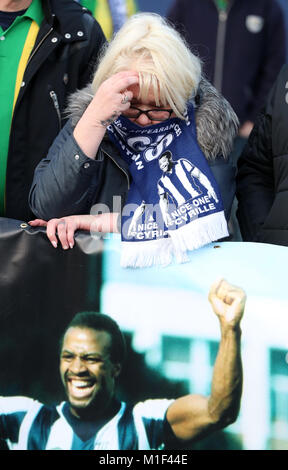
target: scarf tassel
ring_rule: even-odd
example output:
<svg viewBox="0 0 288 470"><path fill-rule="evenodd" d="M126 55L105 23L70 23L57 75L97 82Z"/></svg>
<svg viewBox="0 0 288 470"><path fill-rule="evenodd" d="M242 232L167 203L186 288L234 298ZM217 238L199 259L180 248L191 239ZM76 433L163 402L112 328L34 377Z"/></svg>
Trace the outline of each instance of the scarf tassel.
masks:
<svg viewBox="0 0 288 470"><path fill-rule="evenodd" d="M157 265L165 266L170 264L174 258L177 263L189 262L188 251L192 251L219 239L229 236L224 210L198 219L176 230L168 230L170 237L161 239L142 242L122 242L121 263L122 267L142 268Z"/></svg>

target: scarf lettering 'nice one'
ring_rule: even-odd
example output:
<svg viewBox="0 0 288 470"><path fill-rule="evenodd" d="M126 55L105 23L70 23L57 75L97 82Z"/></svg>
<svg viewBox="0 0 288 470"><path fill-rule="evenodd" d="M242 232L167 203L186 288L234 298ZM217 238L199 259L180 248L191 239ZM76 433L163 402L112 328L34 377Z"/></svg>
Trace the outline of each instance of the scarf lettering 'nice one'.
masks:
<svg viewBox="0 0 288 470"><path fill-rule="evenodd" d="M122 115L108 128L109 137L117 146L123 159L128 162L132 181L125 206L122 212L122 243L121 266L126 267L144 267L156 264L169 264L174 258L179 262L188 261L187 252L229 235L219 189L207 162L197 142L194 109L192 105L188 109L186 121L175 118L147 127L140 127Z"/></svg>

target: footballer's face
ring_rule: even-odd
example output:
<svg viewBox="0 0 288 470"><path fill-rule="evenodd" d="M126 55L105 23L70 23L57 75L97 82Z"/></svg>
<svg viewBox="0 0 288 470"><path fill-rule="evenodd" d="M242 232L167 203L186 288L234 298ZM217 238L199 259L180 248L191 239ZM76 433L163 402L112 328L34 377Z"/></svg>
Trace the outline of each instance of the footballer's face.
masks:
<svg viewBox="0 0 288 470"><path fill-rule="evenodd" d="M169 157L165 155L159 158L159 166L160 168L164 173L170 170L171 163Z"/></svg>
<svg viewBox="0 0 288 470"><path fill-rule="evenodd" d="M114 394L115 383L115 379L119 374L121 365L112 363L110 357L111 338L110 334L104 331L99 331L87 328L71 327L67 331L64 337L60 360L60 372L72 413L77 417L81 417L81 413L86 413L88 409L100 410L108 406Z"/></svg>

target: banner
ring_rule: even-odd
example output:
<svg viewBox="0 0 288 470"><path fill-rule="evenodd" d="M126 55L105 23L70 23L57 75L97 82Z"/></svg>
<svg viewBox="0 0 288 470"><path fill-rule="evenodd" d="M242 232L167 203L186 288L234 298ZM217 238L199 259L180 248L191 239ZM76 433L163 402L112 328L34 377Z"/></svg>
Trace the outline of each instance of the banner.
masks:
<svg viewBox="0 0 288 470"><path fill-rule="evenodd" d="M32 397L36 389L38 399L47 401L59 393L58 355L59 351L58 344L60 336L66 325L77 312L85 310L99 311L99 295L101 283L102 244L100 240L94 243L94 254L87 254L84 248L88 237L79 232L74 249L66 252L60 248L54 249L46 237L45 229L32 229L26 224L16 220L0 218L0 297L1 301L0 318L0 355L1 359L0 376L0 395L24 394Z"/></svg>

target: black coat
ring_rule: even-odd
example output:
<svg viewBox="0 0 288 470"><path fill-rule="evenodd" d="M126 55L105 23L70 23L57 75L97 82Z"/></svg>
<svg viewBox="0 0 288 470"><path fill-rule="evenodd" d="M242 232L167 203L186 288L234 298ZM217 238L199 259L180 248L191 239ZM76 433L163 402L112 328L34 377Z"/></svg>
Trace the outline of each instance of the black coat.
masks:
<svg viewBox="0 0 288 470"><path fill-rule="evenodd" d="M75 2L68 0L42 0L45 18L41 26L32 52L24 74L23 81L15 108L12 122L8 156L6 183L6 216L22 220L28 220L33 217L28 204L28 194L32 181L35 167L43 157L47 155L50 146L66 121L63 112L66 106L66 99L69 94L86 85L91 79L99 51L105 40L101 28L88 12Z"/></svg>
<svg viewBox="0 0 288 470"><path fill-rule="evenodd" d="M220 13L217 8L215 0L175 0L168 14L168 18L184 33L190 46L203 60L204 70L207 77L229 102L239 118L241 124L248 120L254 122L259 111L264 105L268 94L286 58L286 46L284 16L276 0L229 0L227 13Z"/></svg>
<svg viewBox="0 0 288 470"><path fill-rule="evenodd" d="M238 162L237 189L237 195L239 203L238 210L238 218L242 235L244 240L275 244L288 246L288 65L284 65L271 91L265 108L259 116L245 149Z"/></svg>

